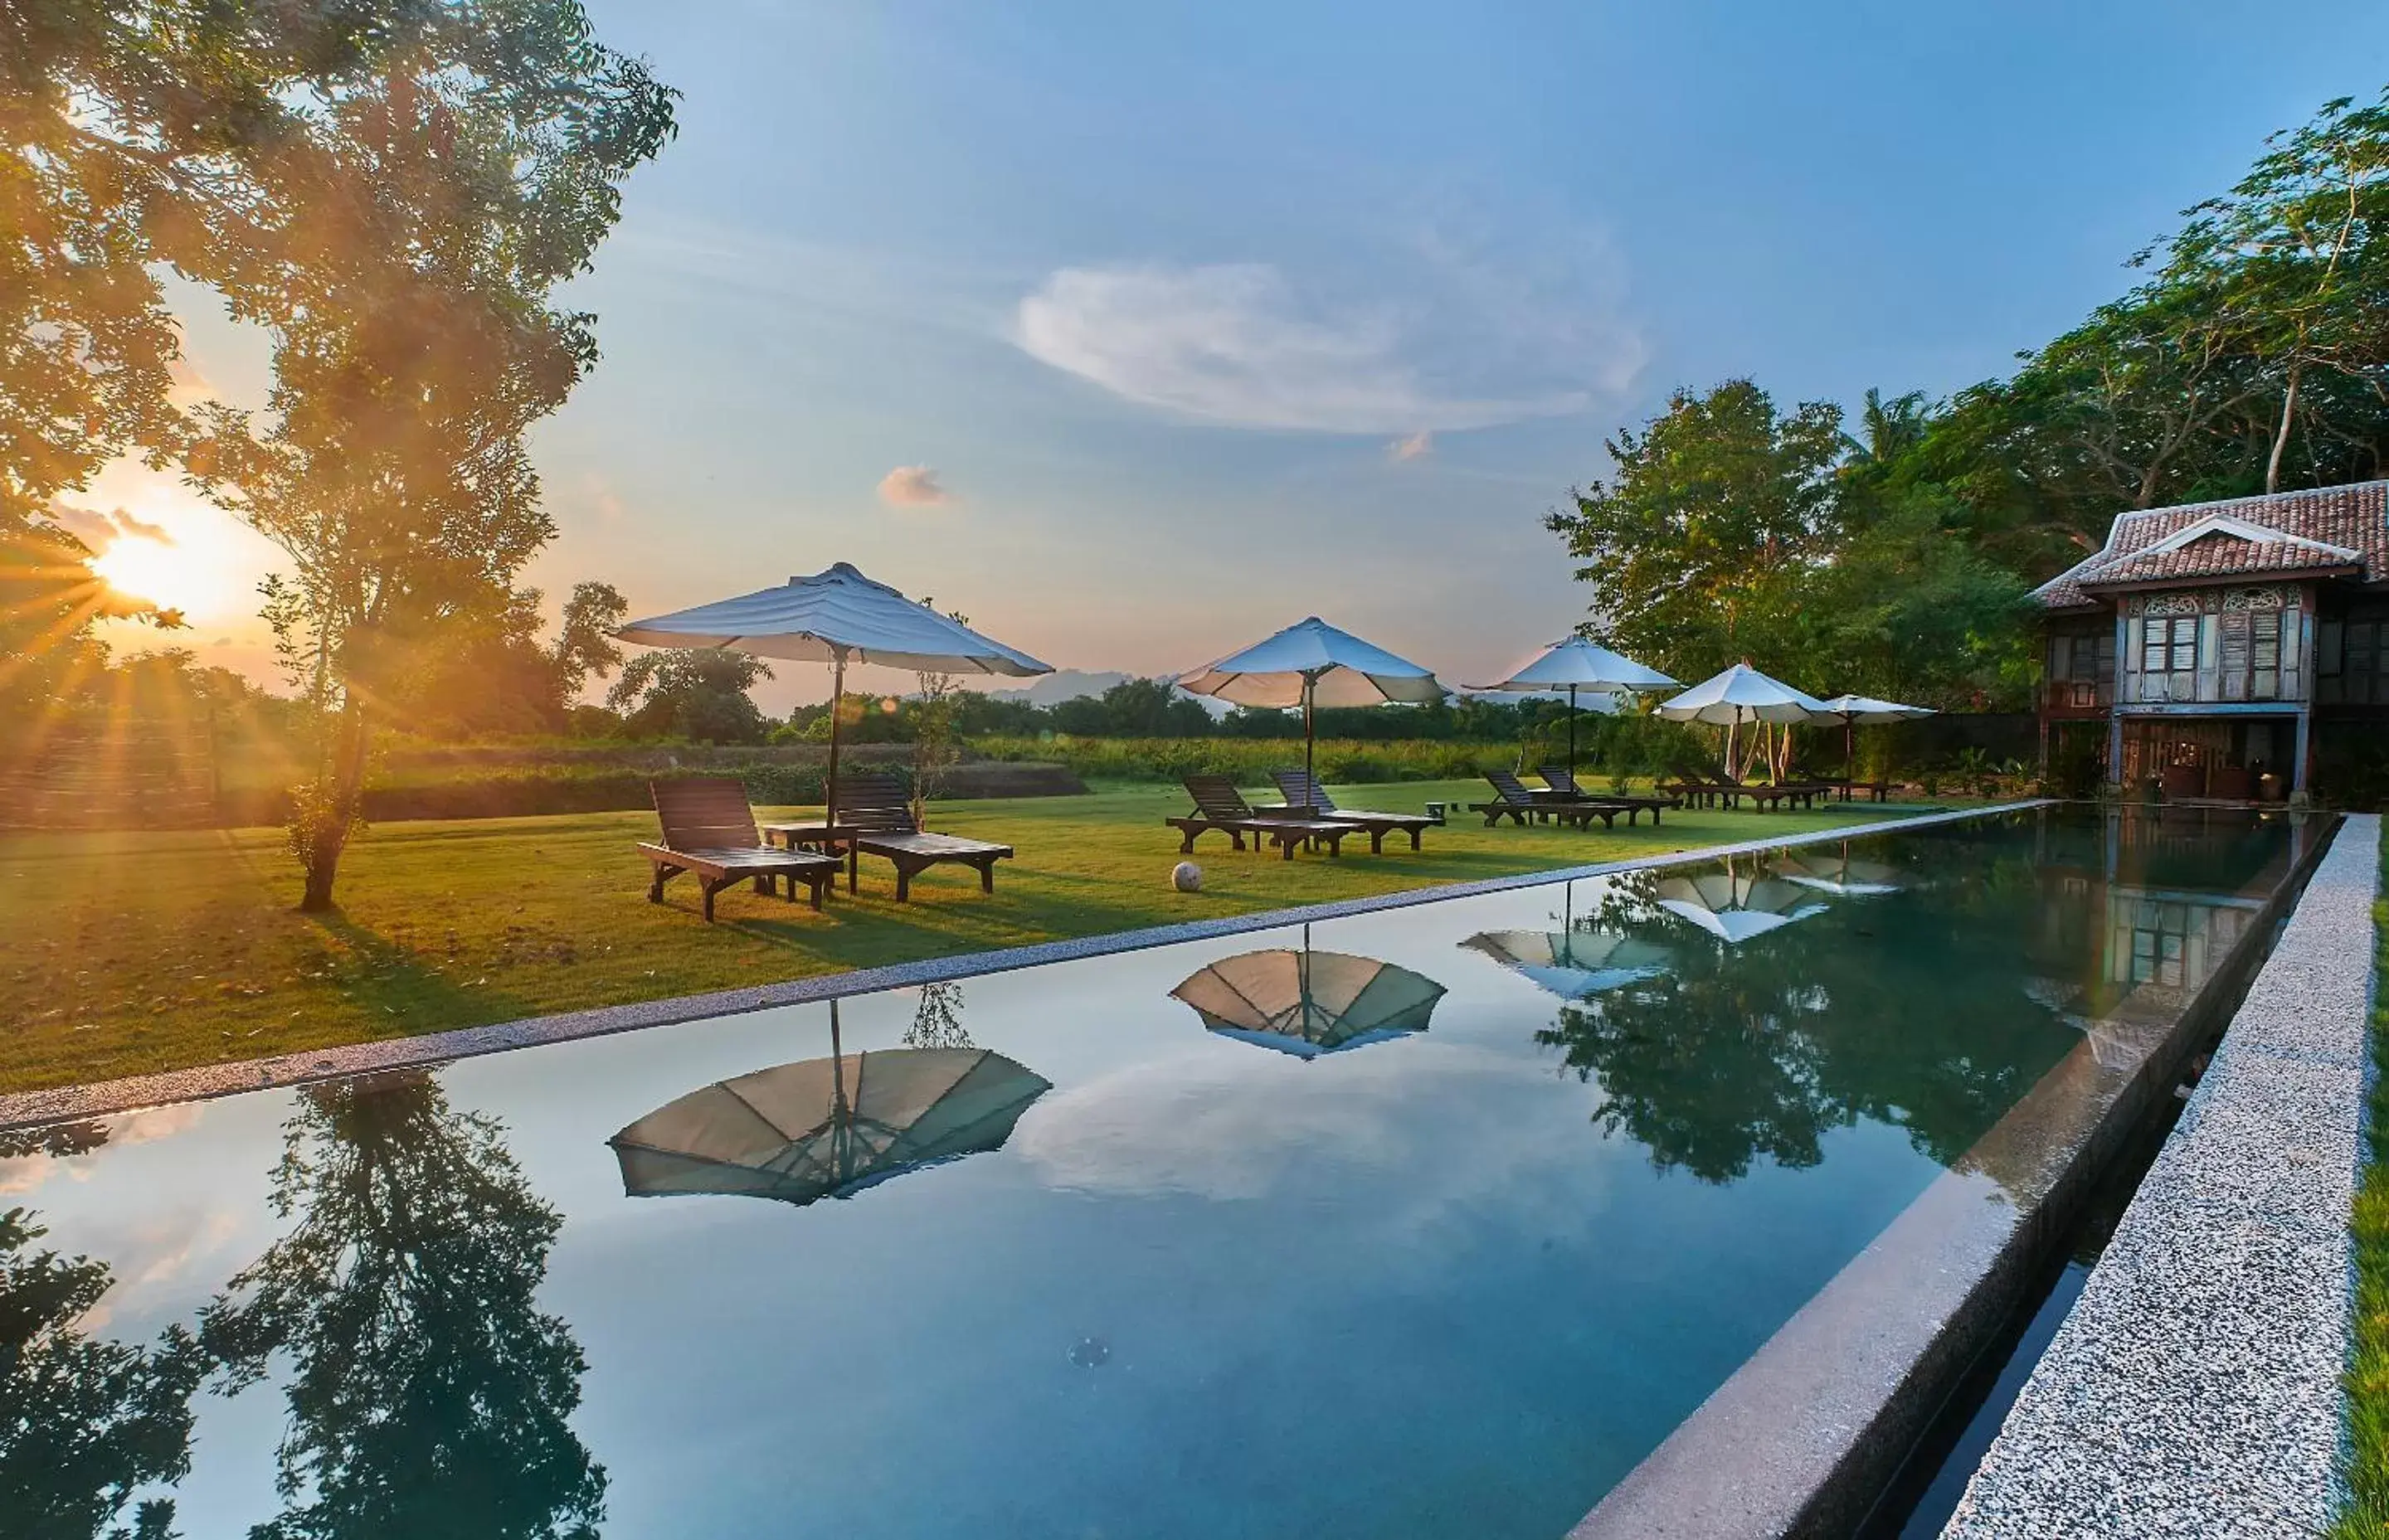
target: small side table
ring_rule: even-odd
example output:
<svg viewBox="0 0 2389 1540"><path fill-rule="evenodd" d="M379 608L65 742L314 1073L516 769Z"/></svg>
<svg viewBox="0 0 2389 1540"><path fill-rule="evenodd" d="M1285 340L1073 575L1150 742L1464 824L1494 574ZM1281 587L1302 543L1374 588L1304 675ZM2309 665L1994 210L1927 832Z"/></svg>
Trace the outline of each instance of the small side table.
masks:
<svg viewBox="0 0 2389 1540"><path fill-rule="evenodd" d="M859 867L858 835L863 831L853 825L815 821L760 824L759 828L766 845L778 844L791 849L819 849L832 855L843 854L847 862L850 895L856 893Z"/></svg>

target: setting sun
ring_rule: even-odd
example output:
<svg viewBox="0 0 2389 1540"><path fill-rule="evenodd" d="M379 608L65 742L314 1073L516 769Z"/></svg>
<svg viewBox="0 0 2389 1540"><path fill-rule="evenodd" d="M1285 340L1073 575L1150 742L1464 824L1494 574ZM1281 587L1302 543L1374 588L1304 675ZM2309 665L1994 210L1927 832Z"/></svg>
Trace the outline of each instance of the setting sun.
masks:
<svg viewBox="0 0 2389 1540"><path fill-rule="evenodd" d="M93 567L116 592L194 616L221 608L225 596L220 563L211 563L204 549L164 544L149 540L121 540L94 560Z"/></svg>
<svg viewBox="0 0 2389 1540"><path fill-rule="evenodd" d="M218 510L153 494L127 500L134 512L121 505L104 521L114 526L91 565L96 572L116 593L180 611L192 620L227 618L251 607L246 603L263 553L249 551L255 539Z"/></svg>

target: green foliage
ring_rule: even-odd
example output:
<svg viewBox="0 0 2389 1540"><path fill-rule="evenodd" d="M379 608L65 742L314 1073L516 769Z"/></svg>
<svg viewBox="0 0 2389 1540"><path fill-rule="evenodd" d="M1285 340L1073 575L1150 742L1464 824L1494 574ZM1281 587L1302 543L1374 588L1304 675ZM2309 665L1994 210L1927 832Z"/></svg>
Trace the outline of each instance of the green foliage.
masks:
<svg viewBox="0 0 2389 1540"><path fill-rule="evenodd" d="M1271 771L1299 767L1303 756L1299 738L1256 741L1219 737L1189 739L1136 739L1052 734L1034 737L983 736L971 742L974 753L990 759L1056 762L1087 780L1174 782L1195 773L1223 773L1246 785L1267 785ZM1386 743L1322 738L1316 747L1317 774L1330 783L1363 783L1473 777L1488 769L1514 769L1519 757L1516 745L1417 741Z"/></svg>
<svg viewBox="0 0 2389 1540"><path fill-rule="evenodd" d="M1768 394L1747 380L1732 380L1703 395L1680 391L1642 433L1622 432L1607 445L1617 469L1609 482L1595 481L1573 493L1572 509L1552 513L1548 522L1578 560L1602 641L1682 679L1696 680L1741 659L1775 659L1794 645L1799 579L1832 554L1838 525L1831 470L1842 453L1838 407L1808 402L1781 416Z"/></svg>
<svg viewBox="0 0 2389 1540"><path fill-rule="evenodd" d="M607 706L625 714L625 729L635 736L671 736L696 743L760 744L766 739L767 721L746 692L773 672L766 661L751 655L722 649L668 649L645 653L627 663L607 695Z"/></svg>
<svg viewBox="0 0 2389 1540"><path fill-rule="evenodd" d="M171 1500L139 1502L129 1528L117 1521L141 1487L180 1480L190 1467L191 1398L205 1367L196 1343L179 1328L170 1329L153 1347L139 1347L101 1340L79 1329L113 1281L105 1262L32 1249L45 1232L30 1210L0 1211L0 1506L9 1534L39 1540L166 1540L173 1513ZM36 1145L39 1153L70 1153L101 1141L101 1135L73 1146ZM24 1136L0 1136L0 1153L26 1153ZM70 1132L82 1126L37 1132L37 1136Z"/></svg>
<svg viewBox="0 0 2389 1540"><path fill-rule="evenodd" d="M556 286L581 272L618 212L620 182L672 132L671 95L638 64L597 44L577 0L508 0L501 5L421 4L389 17L349 16L340 70L304 71L275 52L305 7L236 8L232 57L249 71L248 117L216 156L237 188L237 216L212 203L189 211L202 232L184 267L273 338L274 387L262 419L215 402L201 407L182 459L197 483L285 552L290 568L271 582L266 611L301 694L326 719L314 777L331 811L310 838L306 906L326 909L370 750L368 721L398 719L459 640L479 630L506 635L516 574L552 532L523 438L596 360L592 317L553 307Z"/></svg>
<svg viewBox="0 0 2389 1540"><path fill-rule="evenodd" d="M2389 1002L2376 1001L2371 1017L2372 1077L2362 1169L2353 1211L2356 1289L2353 1351L2345 1377L2348 1410L2347 1502L2328 1533L2330 1540L2389 1540ZM2389 902L2375 902L2376 950L2371 966L2389 972ZM2389 876L2389 842L2379 856L2385 878Z"/></svg>

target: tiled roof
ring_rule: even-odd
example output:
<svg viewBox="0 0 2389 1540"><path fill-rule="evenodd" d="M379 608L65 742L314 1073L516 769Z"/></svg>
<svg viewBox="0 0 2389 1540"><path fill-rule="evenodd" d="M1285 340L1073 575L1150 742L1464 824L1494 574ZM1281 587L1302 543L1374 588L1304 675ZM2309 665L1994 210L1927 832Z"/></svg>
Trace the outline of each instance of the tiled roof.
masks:
<svg viewBox="0 0 2389 1540"><path fill-rule="evenodd" d="M2356 566L2366 582L2389 581L2389 480L2127 513L2116 517L2103 549L2036 591L2035 596L2046 608L2089 608L2101 603L2091 590L2123 585ZM2282 537L2269 540L2248 537L2248 528ZM2212 525L2212 532L2201 533L2194 526Z"/></svg>

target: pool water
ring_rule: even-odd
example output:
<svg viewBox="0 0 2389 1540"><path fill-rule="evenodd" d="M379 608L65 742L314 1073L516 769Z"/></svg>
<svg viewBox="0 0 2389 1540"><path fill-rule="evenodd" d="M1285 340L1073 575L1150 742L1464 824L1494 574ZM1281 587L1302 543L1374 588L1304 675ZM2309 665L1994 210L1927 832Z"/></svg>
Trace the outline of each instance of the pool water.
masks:
<svg viewBox="0 0 2389 1540"><path fill-rule="evenodd" d="M140 1503L169 1501L179 1535L1558 1536L2061 1061L2193 991L2285 872L2297 834L2282 820L2041 811L1513 891L463 1061L436 1070L157 1109L1 1138L0 1320L46 1320L17 1373L56 1372L0 1498L0 1537L35 1510L130 1524Z"/></svg>

